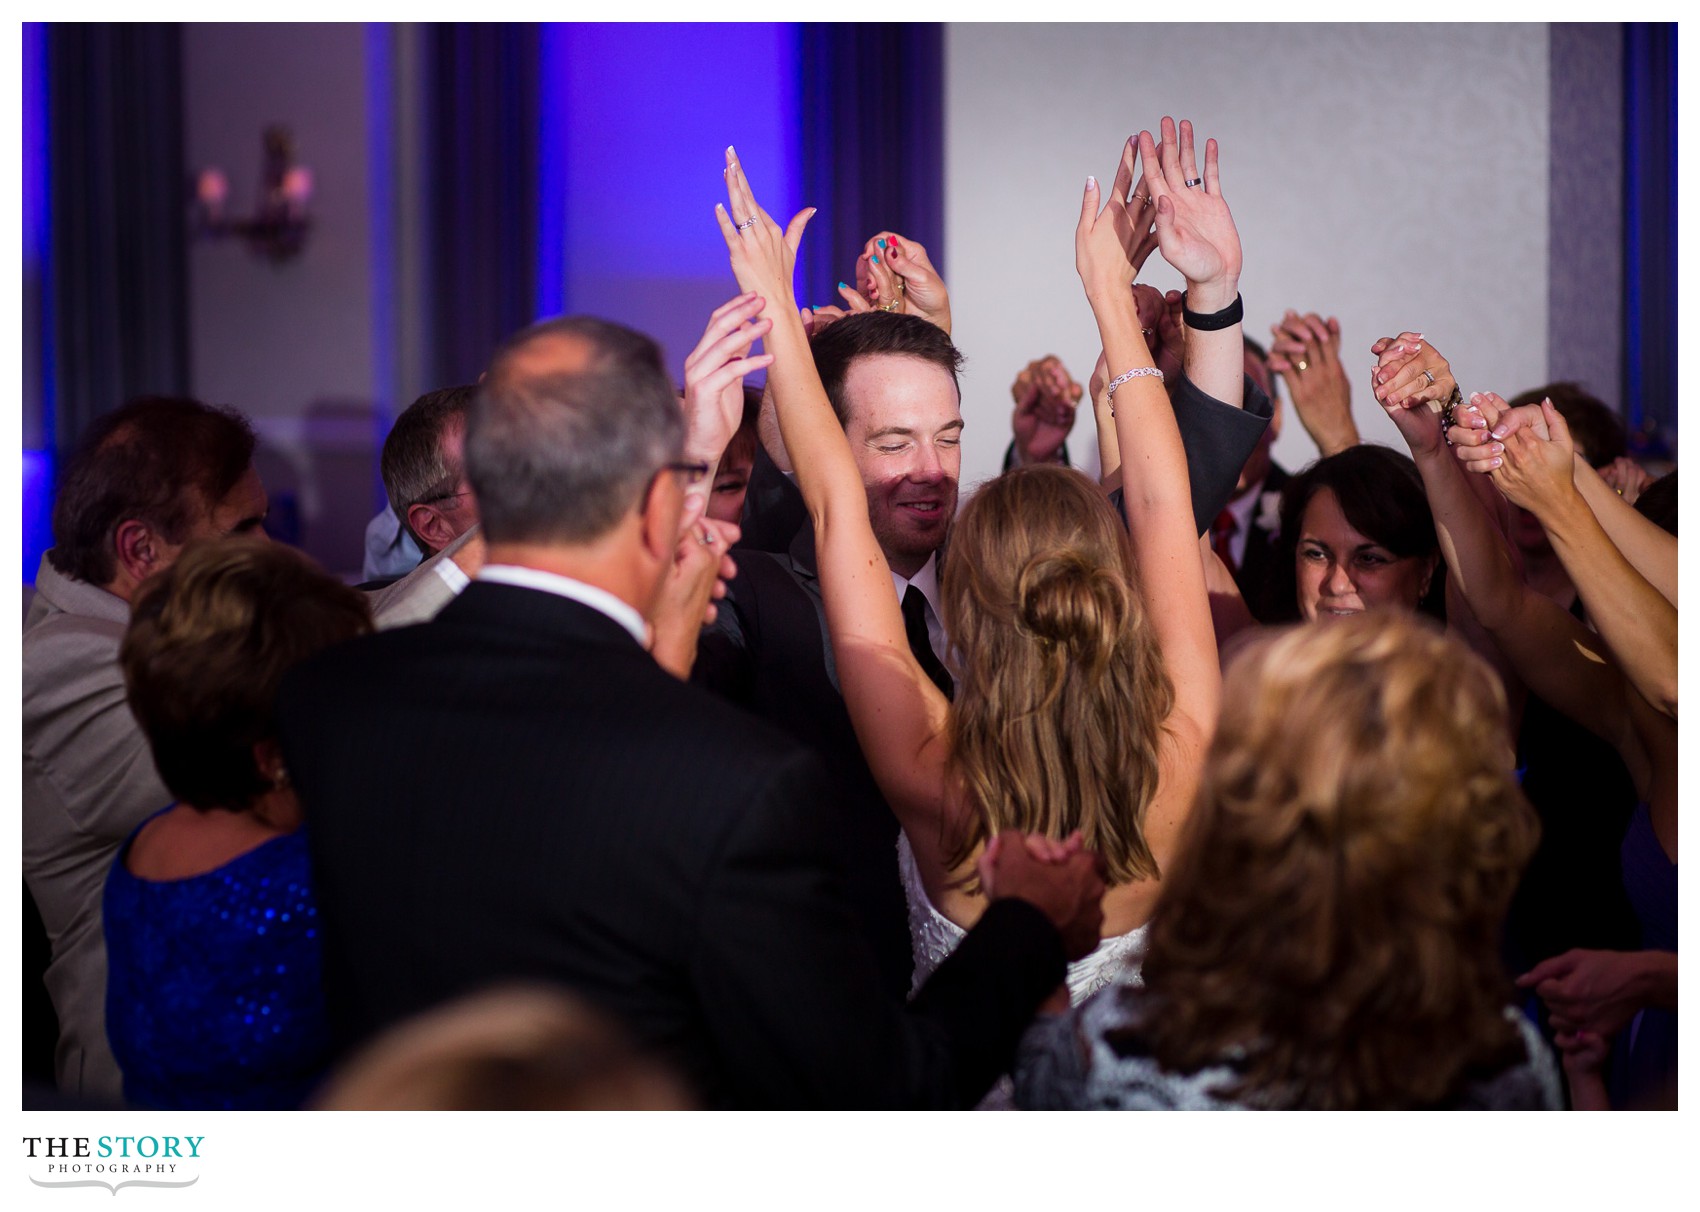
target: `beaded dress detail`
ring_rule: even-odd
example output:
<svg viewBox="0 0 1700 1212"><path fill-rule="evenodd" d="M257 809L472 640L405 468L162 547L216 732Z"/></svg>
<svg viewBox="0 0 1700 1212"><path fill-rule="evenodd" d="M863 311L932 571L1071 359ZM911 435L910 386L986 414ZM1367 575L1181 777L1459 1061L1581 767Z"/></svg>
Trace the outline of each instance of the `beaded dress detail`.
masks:
<svg viewBox="0 0 1700 1212"><path fill-rule="evenodd" d="M967 931L939 913L928 898L907 834L899 833L898 860L907 905L914 964L911 998L964 937ZM1071 1004L1078 1004L1093 993L1112 984L1139 985L1147 927L1142 926L1123 935L1105 939L1090 954L1068 965L1067 978Z"/></svg>
<svg viewBox="0 0 1700 1212"><path fill-rule="evenodd" d="M298 1107L325 1071L330 1048L321 987L321 947L303 830L262 843L213 871L179 880L153 881L135 877L124 865L134 834L121 850L105 885L104 919L109 961L106 1022L113 1052L123 1073L125 1098L133 1106L166 1109L286 1109Z"/></svg>

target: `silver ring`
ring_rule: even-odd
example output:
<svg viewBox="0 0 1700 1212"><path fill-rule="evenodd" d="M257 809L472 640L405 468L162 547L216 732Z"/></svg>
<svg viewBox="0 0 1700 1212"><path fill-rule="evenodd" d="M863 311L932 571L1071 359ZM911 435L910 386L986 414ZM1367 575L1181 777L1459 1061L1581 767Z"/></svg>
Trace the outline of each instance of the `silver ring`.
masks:
<svg viewBox="0 0 1700 1212"><path fill-rule="evenodd" d="M1424 373L1429 384L1432 385L1436 382L1435 377L1432 370L1425 369Z"/></svg>
<svg viewBox="0 0 1700 1212"><path fill-rule="evenodd" d="M1202 184L1202 178L1197 178L1193 179L1189 179L1185 181L1185 186L1189 188L1198 186Z"/></svg>
<svg viewBox="0 0 1700 1212"><path fill-rule="evenodd" d="M698 534L699 541L704 545L713 546L715 539L713 532L705 526Z"/></svg>
<svg viewBox="0 0 1700 1212"><path fill-rule="evenodd" d="M756 217L752 216L743 222L737 224L737 230L742 231L754 226L757 222Z"/></svg>

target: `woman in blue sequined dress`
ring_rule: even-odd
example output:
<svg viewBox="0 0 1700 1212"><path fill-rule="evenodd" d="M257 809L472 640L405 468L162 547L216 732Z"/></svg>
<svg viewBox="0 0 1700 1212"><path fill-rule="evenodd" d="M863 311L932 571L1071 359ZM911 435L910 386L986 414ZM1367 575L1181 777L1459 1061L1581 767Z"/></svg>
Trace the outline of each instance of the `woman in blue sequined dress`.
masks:
<svg viewBox="0 0 1700 1212"><path fill-rule="evenodd" d="M288 548L256 540L229 539L193 546L138 594L121 653L131 707L148 738L160 776L180 801L145 822L121 848L105 889L104 916L108 956L107 1027L129 1104L162 1109L277 1109L298 1107L323 1074L328 1058L316 917L300 810L277 747L272 712L279 683L288 668L329 645L371 629L366 600Z"/></svg>

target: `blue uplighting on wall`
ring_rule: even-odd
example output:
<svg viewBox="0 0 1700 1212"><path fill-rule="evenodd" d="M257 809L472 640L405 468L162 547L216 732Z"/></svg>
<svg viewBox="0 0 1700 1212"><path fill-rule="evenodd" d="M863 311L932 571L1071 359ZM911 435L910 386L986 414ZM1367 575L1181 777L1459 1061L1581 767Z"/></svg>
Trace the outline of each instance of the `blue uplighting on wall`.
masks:
<svg viewBox="0 0 1700 1212"><path fill-rule="evenodd" d="M22 535L23 583L33 584L44 552L52 546L51 514L53 479L53 457L50 451L23 451L22 456Z"/></svg>
<svg viewBox="0 0 1700 1212"><path fill-rule="evenodd" d="M566 166L570 148L567 82L573 69L570 27L552 22L541 27L539 51L538 171L535 318L549 317L562 313L565 286L566 206Z"/></svg>
<svg viewBox="0 0 1700 1212"><path fill-rule="evenodd" d="M713 209L726 198L721 174L725 146L735 143L764 207L782 223L799 207L797 28L788 23L732 25L572 24L548 28L543 35L543 111L541 123L539 273L561 282L558 296L540 280L538 304L611 318L657 336L675 373L699 336L709 312L737 292Z"/></svg>
<svg viewBox="0 0 1700 1212"><path fill-rule="evenodd" d="M51 274L50 181L49 177L46 27L39 23L25 23L22 30L22 266L24 282L24 435L26 443L43 448L22 451L22 551L24 583L33 583L43 550L51 545L51 511L54 483L54 373Z"/></svg>

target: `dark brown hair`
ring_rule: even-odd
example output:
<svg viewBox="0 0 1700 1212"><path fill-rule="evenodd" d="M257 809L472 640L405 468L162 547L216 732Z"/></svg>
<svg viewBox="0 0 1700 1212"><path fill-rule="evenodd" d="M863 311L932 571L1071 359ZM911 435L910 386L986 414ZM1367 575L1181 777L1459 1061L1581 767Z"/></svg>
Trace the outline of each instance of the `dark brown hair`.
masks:
<svg viewBox="0 0 1700 1212"><path fill-rule="evenodd" d="M1227 671L1221 716L1195 806L1151 922L1143 974L1151 1006L1138 1032L1164 1069L1188 1073L1230 1058L1241 1077L1225 1096L1260 1105L1317 1109L1443 1106L1469 1077L1514 1062L1522 1053L1517 1030L1504 1013L1513 996L1498 950L1500 924L1540 829L1515 780L1503 690L1483 660L1418 615L1378 614L1274 631L1254 642Z"/></svg>
<svg viewBox="0 0 1700 1212"><path fill-rule="evenodd" d="M1306 509L1314 496L1324 488L1331 490L1351 527L1400 558L1436 558L1436 572L1417 609L1433 618L1444 619L1445 565L1439 558L1439 542L1427 496L1413 460L1383 445L1361 444L1316 461L1288 481L1282 492L1275 573L1278 589L1274 597L1288 621L1298 618L1295 559Z"/></svg>
<svg viewBox="0 0 1700 1212"><path fill-rule="evenodd" d="M191 543L171 567L143 582L119 653L132 711L148 739L161 780L178 799L200 809L244 810L271 786L256 764L253 745L275 737L274 709L279 683L290 668L323 648L372 629L366 596L326 574L295 549L260 539L235 537Z"/></svg>
<svg viewBox="0 0 1700 1212"><path fill-rule="evenodd" d="M811 340L811 349L821 381L841 426L848 426L849 402L844 392L850 366L861 357L885 354L913 357L948 370L960 393L958 375L964 359L945 332L931 322L906 313L874 311L850 315L832 323Z"/></svg>
<svg viewBox="0 0 1700 1212"><path fill-rule="evenodd" d="M180 544L199 517L227 495L252 465L255 434L241 414L186 398L153 396L138 399L96 419L84 433L60 476L53 512L54 547L49 556L54 568L67 576L102 587L117 575L115 535L123 521L143 521L167 543Z"/></svg>

